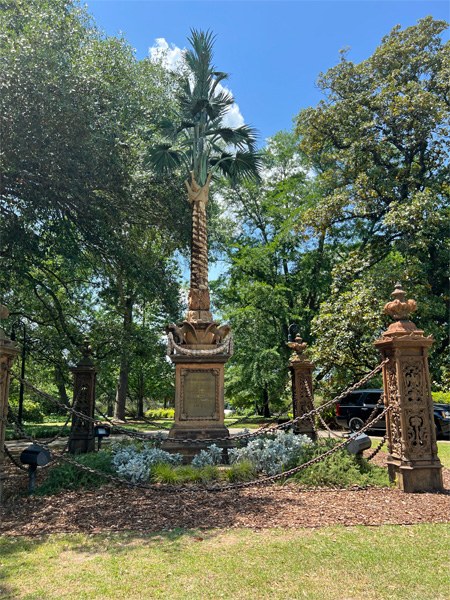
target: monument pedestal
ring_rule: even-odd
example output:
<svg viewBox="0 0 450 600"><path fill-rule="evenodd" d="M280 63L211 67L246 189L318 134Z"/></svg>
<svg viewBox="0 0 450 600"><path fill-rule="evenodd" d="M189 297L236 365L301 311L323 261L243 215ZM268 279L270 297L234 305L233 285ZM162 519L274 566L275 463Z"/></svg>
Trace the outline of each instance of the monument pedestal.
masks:
<svg viewBox="0 0 450 600"><path fill-rule="evenodd" d="M173 354L169 357L175 365L175 422L169 433L169 438L162 444L162 449L168 452L182 454L184 464L190 463L193 457L214 442L180 442L176 440L189 439L195 440L206 439L217 439L216 445L224 449L224 460L227 460L227 449L233 446L231 440L219 440L230 435L224 423L224 366L230 357L228 354L200 355ZM197 351L203 349L200 344L186 349L193 348ZM208 349L215 348L211 344Z"/></svg>
<svg viewBox="0 0 450 600"><path fill-rule="evenodd" d="M303 342L301 337L298 334L294 342L288 342L288 346L295 351L288 365L291 373L292 391L293 415L294 419L300 417L314 409L314 405L312 400L313 394L313 372L315 365L302 354L306 348L307 344ZM316 432L314 424L314 417L298 420L294 426L294 433L300 435L307 435L313 442L316 438Z"/></svg>
<svg viewBox="0 0 450 600"><path fill-rule="evenodd" d="M96 376L98 370L90 358L91 350L87 337L82 348L83 358L75 367L71 369L74 377L73 407L78 411L93 419L95 410L95 392ZM83 419L77 415L73 415L69 445L69 452L73 454L83 454L95 451L95 446L94 427L91 421Z"/></svg>
<svg viewBox="0 0 450 600"><path fill-rule="evenodd" d="M19 348L15 342L8 338L0 326L0 504L1 506L4 487L4 483L7 478L7 476L3 469L5 455L4 450L6 427L6 423L8 415L9 405L10 369L15 358L20 352ZM0 319L9 317L9 312L7 308L0 304Z"/></svg>
<svg viewBox="0 0 450 600"><path fill-rule="evenodd" d="M394 317L395 321L375 344L381 354L383 360L390 359L383 367L384 404L391 409L387 415L388 454L387 461L390 482L396 482L400 489L408 493L438 491L443 492L442 466L438 457L427 353L434 341L431 336L427 337L409 319L409 314L415 310L417 306L415 300L406 300L401 285L397 284L393 293L395 300L385 305L385 312Z"/></svg>

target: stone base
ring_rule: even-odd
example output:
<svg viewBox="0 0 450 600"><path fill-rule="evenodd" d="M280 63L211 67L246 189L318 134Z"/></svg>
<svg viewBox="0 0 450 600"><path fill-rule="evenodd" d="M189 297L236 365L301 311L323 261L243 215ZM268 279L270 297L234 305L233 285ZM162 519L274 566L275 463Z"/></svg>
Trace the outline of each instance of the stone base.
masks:
<svg viewBox="0 0 450 600"><path fill-rule="evenodd" d="M228 464L228 449L233 448L235 444L230 440L219 440L221 438L229 436L229 430L224 426L212 426L208 424L204 424L201 428L194 428L187 426L174 425L170 431L168 439L163 442L162 447L163 450L170 453L178 453L183 455L183 464L190 464L195 455L199 454L201 450L206 449L213 443L223 449L223 455L224 463ZM193 442L183 443L176 441L182 439L218 439L217 442Z"/></svg>
<svg viewBox="0 0 450 600"><path fill-rule="evenodd" d="M316 433L311 426L308 428L304 427L300 427L296 424L294 424L294 428L293 430L295 435L304 435L308 437L313 441L317 440L317 435Z"/></svg>
<svg viewBox="0 0 450 600"><path fill-rule="evenodd" d="M69 453L74 454L83 454L95 451L95 439L93 435L79 437L70 439L68 449Z"/></svg>
<svg viewBox="0 0 450 600"><path fill-rule="evenodd" d="M412 466L408 465L402 465L401 462L389 457L387 461L388 467L389 478L391 482L396 482L398 487L405 493L430 492L443 492L442 468L441 464L429 465Z"/></svg>

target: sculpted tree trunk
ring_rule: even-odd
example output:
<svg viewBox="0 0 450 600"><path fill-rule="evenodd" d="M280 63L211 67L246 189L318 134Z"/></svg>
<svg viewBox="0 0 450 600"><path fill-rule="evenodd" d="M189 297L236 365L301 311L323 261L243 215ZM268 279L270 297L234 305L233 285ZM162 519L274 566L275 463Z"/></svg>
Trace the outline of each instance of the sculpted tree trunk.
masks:
<svg viewBox="0 0 450 600"><path fill-rule="evenodd" d="M185 182L188 192L188 196L192 211L191 254L191 265L190 288L188 300L188 308L187 321L200 319L204 321L212 321L212 316L209 311L210 307L210 299L208 285L207 229L206 212L206 207L208 202L209 188L211 175L208 175L206 184L202 187L197 183L193 172L191 172L191 184L186 180Z"/></svg>

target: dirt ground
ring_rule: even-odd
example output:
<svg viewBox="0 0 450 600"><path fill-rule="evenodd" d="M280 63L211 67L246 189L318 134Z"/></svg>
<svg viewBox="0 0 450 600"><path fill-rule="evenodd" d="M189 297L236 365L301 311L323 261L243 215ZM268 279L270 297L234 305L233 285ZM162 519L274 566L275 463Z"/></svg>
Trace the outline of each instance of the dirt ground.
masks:
<svg viewBox="0 0 450 600"><path fill-rule="evenodd" d="M10 477L6 481L6 491L3 505L0 509L0 534L15 536L60 533L120 531L128 530L150 532L178 528L235 528L244 527L256 529L283 527L293 529L307 527L311 528L334 525L364 525L432 523L450 522L450 469L443 469L445 493L405 494L395 488L380 488L343 490L327 489L300 490L294 484L276 485L224 492L196 492L174 493L164 489L152 490L131 489L108 484L98 490L67 492L43 498L20 496L28 487L27 475L10 465ZM381 453L373 460L377 465L385 466L386 455Z"/></svg>

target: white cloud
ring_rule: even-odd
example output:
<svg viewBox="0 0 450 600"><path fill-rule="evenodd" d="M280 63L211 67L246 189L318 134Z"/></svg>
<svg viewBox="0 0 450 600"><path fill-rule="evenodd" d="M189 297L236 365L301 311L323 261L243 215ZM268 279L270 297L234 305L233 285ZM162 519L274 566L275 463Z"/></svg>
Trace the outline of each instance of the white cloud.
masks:
<svg viewBox="0 0 450 600"><path fill-rule="evenodd" d="M182 56L183 50L173 44L170 46L164 38L157 38L154 45L149 48L150 59L153 61L161 60L163 64L167 69L175 71L182 65ZM235 128L244 125L245 121L241 113L238 105L235 102L223 119L223 126ZM229 89L219 84L218 85L215 92L218 93L223 90L232 93Z"/></svg>
<svg viewBox="0 0 450 600"><path fill-rule="evenodd" d="M149 48L150 59L153 61L161 60L166 68L170 70L175 70L182 64L182 50L173 44L171 48L164 38L157 38L154 45Z"/></svg>

